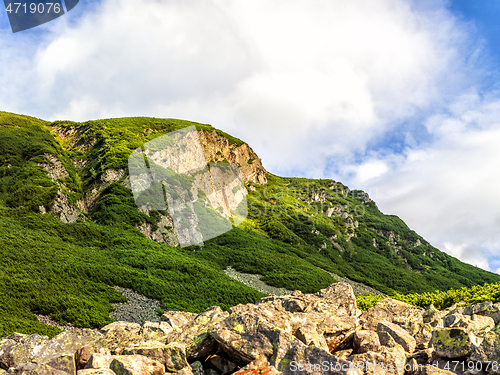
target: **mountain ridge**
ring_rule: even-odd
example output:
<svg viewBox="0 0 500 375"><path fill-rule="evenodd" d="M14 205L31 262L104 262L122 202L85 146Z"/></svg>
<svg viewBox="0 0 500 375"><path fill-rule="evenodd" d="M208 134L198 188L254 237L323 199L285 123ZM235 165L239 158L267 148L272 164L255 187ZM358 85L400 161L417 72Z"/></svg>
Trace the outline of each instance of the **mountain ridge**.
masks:
<svg viewBox="0 0 500 375"><path fill-rule="evenodd" d="M0 305L12 305L10 309L0 308L0 332L50 333L54 331L37 321L33 312L49 315L63 325L67 322L83 327L100 327L111 322L112 302L123 302L123 298L112 286L130 288L148 297L160 300L163 309L199 312L212 305L219 305L224 309L239 303L254 302L264 295L227 276L224 271L231 267L239 272L263 275L261 280L270 286L309 293L318 291L336 281L331 274L365 284L385 294L427 292L500 281L500 276L463 263L433 247L395 215L383 215L365 192L350 189L338 181L280 177L265 171L260 159L246 143L208 125L179 120L138 117L87 121L82 123L67 121L50 122L0 111L0 238L6 266L0 273L0 280L12 289L0 291ZM169 212L138 209L128 182L127 159L133 150L160 135L195 125L203 142L207 162L239 163L244 175L249 215L243 223L230 231L199 246L178 248Z"/></svg>

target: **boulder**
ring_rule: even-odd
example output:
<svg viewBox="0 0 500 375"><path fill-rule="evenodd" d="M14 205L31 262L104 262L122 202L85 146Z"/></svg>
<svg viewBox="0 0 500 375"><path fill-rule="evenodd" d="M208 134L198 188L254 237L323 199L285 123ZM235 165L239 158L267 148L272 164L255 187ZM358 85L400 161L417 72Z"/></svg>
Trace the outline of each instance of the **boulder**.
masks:
<svg viewBox="0 0 500 375"><path fill-rule="evenodd" d="M280 331L276 331L277 337L272 341L273 349L274 347L273 354L269 361L271 365L277 368L280 363L290 350L292 350L297 347L307 347L302 342L295 337L283 331L279 330Z"/></svg>
<svg viewBox="0 0 500 375"><path fill-rule="evenodd" d="M354 333L353 340L353 353L358 354L365 353L370 351L375 352L379 350L381 345L378 334L376 332L364 330L359 330Z"/></svg>
<svg viewBox="0 0 500 375"><path fill-rule="evenodd" d="M168 323L164 321L160 322L146 322L143 324L139 333L145 340L156 340L158 341L165 340L166 336L173 331L173 327Z"/></svg>
<svg viewBox="0 0 500 375"><path fill-rule="evenodd" d="M189 365L186 359L185 349L184 345L173 342L166 345L156 341L150 341L141 345L125 348L121 351L121 355L141 355L165 365L167 371L172 372L178 371Z"/></svg>
<svg viewBox="0 0 500 375"><path fill-rule="evenodd" d="M64 331L50 340L38 351L37 356L43 358L58 354L69 354L74 355L76 351L84 347L93 348L96 346L98 341L102 338L101 334L93 330L85 330L81 333L77 333L69 331Z"/></svg>
<svg viewBox="0 0 500 375"><path fill-rule="evenodd" d="M301 312L306 313L314 312L319 313L323 313L331 315L359 317L361 313L357 306L355 297L352 287L346 283L335 283L315 294L304 294L299 291L295 291L292 295L278 296L271 296L263 298L255 305L259 306L263 304L276 311L285 311L293 313Z"/></svg>
<svg viewBox="0 0 500 375"><path fill-rule="evenodd" d="M352 286L347 283L335 283L317 293L318 296L328 302L327 308L323 312L338 315L342 315L354 317L358 317L361 315L361 311L357 307L356 298L353 291ZM318 309L317 305L314 309Z"/></svg>
<svg viewBox="0 0 500 375"><path fill-rule="evenodd" d="M387 332L397 343L403 347L405 351L409 353L413 353L416 347L416 342L414 338L405 330L399 326L395 324L387 322L380 322L377 326L377 332Z"/></svg>
<svg viewBox="0 0 500 375"><path fill-rule="evenodd" d="M148 358L140 355L122 355L114 357L110 365L110 369L117 375L164 375L165 371L164 367L159 363Z"/></svg>
<svg viewBox="0 0 500 375"><path fill-rule="evenodd" d="M9 369L8 373L18 374L23 375L74 375L76 372L71 372L63 371L50 367L49 365L36 363L25 363L18 365L13 370Z"/></svg>
<svg viewBox="0 0 500 375"><path fill-rule="evenodd" d="M390 298L386 298L375 305L366 311L361 316L361 324L364 330L376 330L379 322L384 321L398 325L407 331L412 336L418 332L421 323L423 323L422 310L419 309L413 306Z"/></svg>
<svg viewBox="0 0 500 375"><path fill-rule="evenodd" d="M312 313L310 319L317 322L317 326L324 336L330 352L337 350L347 349L342 345L345 341L352 340L354 331L358 328L359 320L356 316L339 315L332 315L322 314L318 316ZM349 346L351 345L349 341Z"/></svg>
<svg viewBox="0 0 500 375"><path fill-rule="evenodd" d="M265 357L259 357L244 367L233 373L233 375L273 375L281 375L282 373L268 363Z"/></svg>
<svg viewBox="0 0 500 375"><path fill-rule="evenodd" d="M93 354L92 354L87 363L85 367L85 369L100 369L109 368L110 365L113 359L113 356L106 354L95 353Z"/></svg>
<svg viewBox="0 0 500 375"><path fill-rule="evenodd" d="M452 358L458 358L468 356L473 352L475 347L479 346L480 341L472 332L468 332L463 328L444 328L433 332L432 340L432 344L437 355L441 357Z"/></svg>
<svg viewBox="0 0 500 375"><path fill-rule="evenodd" d="M429 347L432 337L433 327L428 323L420 323L418 331L414 336L414 337L416 344L416 348L419 349L426 349Z"/></svg>
<svg viewBox="0 0 500 375"><path fill-rule="evenodd" d="M192 368L189 366L186 367L174 373L176 375L193 375Z"/></svg>
<svg viewBox="0 0 500 375"><path fill-rule="evenodd" d="M350 362L337 357L324 350L310 346L308 347L303 345L292 348L280 362L276 370L283 372L284 375L318 375L322 374L337 375L360 375L364 372L354 367Z"/></svg>
<svg viewBox="0 0 500 375"><path fill-rule="evenodd" d="M87 369L79 370L77 373L77 375L117 375L111 369L107 368L102 368L98 369Z"/></svg>
<svg viewBox="0 0 500 375"><path fill-rule="evenodd" d="M167 311L162 314L161 320L167 323L174 329L180 328L193 320L198 315L193 313L180 311Z"/></svg>
<svg viewBox="0 0 500 375"><path fill-rule="evenodd" d="M42 349L49 341L48 337L35 334L31 335L12 334L0 342L0 367L7 368L14 367L20 364L29 362L33 359L39 357Z"/></svg>
<svg viewBox="0 0 500 375"><path fill-rule="evenodd" d="M348 359L356 369L361 371L365 374L392 374L403 375L405 372L406 354L404 349L399 345L393 348L383 347L382 346L379 352L367 352L350 356Z"/></svg>
<svg viewBox="0 0 500 375"><path fill-rule="evenodd" d="M316 324L309 323L302 326L297 329L294 336L306 345L308 346L311 345L321 348L325 350L329 350L327 343L324 336L322 332L318 332L318 328Z"/></svg>
<svg viewBox="0 0 500 375"><path fill-rule="evenodd" d="M141 326L137 323L127 322L121 321L117 321L102 327L100 331L105 334L111 331L118 330L116 329L121 329L126 331L135 333L139 333L141 329Z"/></svg>
<svg viewBox="0 0 500 375"><path fill-rule="evenodd" d="M455 328L460 327L472 332L478 336L482 336L495 328L495 324L493 318L485 316L477 315L466 315L455 313L453 314L449 314L444 317L443 320L444 327L449 328Z"/></svg>
<svg viewBox="0 0 500 375"><path fill-rule="evenodd" d="M490 300L486 302L483 302L468 306L464 307L462 314L465 315L479 315L491 318L494 320L495 325L500 323L500 303L493 304Z"/></svg>
<svg viewBox="0 0 500 375"><path fill-rule="evenodd" d="M377 332L381 346L392 348L399 346L400 346L388 332L384 331L379 331L381 332Z"/></svg>
<svg viewBox="0 0 500 375"><path fill-rule="evenodd" d="M38 357L32 360L33 362L42 366L42 367L46 367L68 374L76 374L77 368L76 369L75 357L73 353L56 353L51 355L43 357Z"/></svg>
<svg viewBox="0 0 500 375"><path fill-rule="evenodd" d="M75 358L76 366L77 370L84 369L88 362L92 354L89 348L87 347L83 347L79 349L78 349L75 354Z"/></svg>
<svg viewBox="0 0 500 375"><path fill-rule="evenodd" d="M480 345L474 346L471 355L470 360L480 362L487 362L487 361L500 363L500 334L494 331L490 331L484 335L483 339Z"/></svg>
<svg viewBox="0 0 500 375"><path fill-rule="evenodd" d="M145 341L143 337L139 334L139 330L134 330L134 331L118 326L108 330L107 330L105 335L103 336L96 342L95 347L100 348L104 348L108 350L110 354L120 355L123 349L125 348L137 346L144 344Z"/></svg>
<svg viewBox="0 0 500 375"><path fill-rule="evenodd" d="M209 354L215 352L214 350L217 344L216 340L208 333L217 329L223 320L229 316L229 313L223 311L217 306L208 309L204 312L198 315L193 319L188 321L181 329L177 329L168 334L166 340L167 343L174 342L185 345L186 356L188 361L193 361L198 358L205 357ZM171 316L175 321L175 316ZM239 329L239 325L234 328Z"/></svg>

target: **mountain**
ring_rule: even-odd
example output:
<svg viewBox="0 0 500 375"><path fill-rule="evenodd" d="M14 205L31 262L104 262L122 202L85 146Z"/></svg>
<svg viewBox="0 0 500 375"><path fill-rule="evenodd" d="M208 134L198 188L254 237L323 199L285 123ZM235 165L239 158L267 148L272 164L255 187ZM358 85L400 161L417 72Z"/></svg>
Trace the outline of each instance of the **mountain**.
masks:
<svg viewBox="0 0 500 375"><path fill-rule="evenodd" d="M500 276L466 264L436 249L395 215L383 215L365 192L350 189L339 181L280 177L266 171L257 155L246 143L208 125L179 120L138 117L78 122L64 121L50 122L27 116L0 111L0 248L2 263L0 271L0 338L12 332L54 334L57 330L38 321L35 314L49 315L61 324L69 322L78 327L101 327L113 321L109 315L115 302L125 302L125 297L111 286L128 288L161 302L161 309L200 312L215 304L225 309L237 304L255 302L265 294L228 276L231 269L238 274L259 274L268 286L311 293L319 291L336 281L348 281L360 294L368 290L385 294L427 292L500 281ZM248 216L243 222L226 233L193 246L181 247L169 211L136 206L127 162L132 152L160 136L190 126L196 127L205 161L214 165L233 164L239 167L247 194Z"/></svg>

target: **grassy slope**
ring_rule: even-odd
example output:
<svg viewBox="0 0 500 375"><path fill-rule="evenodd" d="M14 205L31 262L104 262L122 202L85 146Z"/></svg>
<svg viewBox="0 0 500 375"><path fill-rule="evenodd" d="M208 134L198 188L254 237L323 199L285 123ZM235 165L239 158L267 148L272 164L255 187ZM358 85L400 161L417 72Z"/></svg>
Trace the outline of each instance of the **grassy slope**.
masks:
<svg viewBox="0 0 500 375"><path fill-rule="evenodd" d="M39 323L31 312L47 313L62 323L71 322L78 326L98 327L109 322L110 303L122 299L110 285L128 287L162 302L162 309L178 309L196 312L216 304L226 308L235 304L256 301L261 294L227 277L222 271L229 265L242 272L260 273L270 285L312 293L334 282L329 271L367 284L387 293L427 292L500 281L499 276L462 263L432 247L395 216L382 215L372 202L364 203L339 183L336 191L329 190L332 181L279 177L269 174L269 185L259 186L248 196L250 216L240 227L210 241L202 248L176 248L147 240L133 225L157 220L155 214L148 216L136 210L130 189L114 183L103 191L89 221L65 224L48 215L37 214L39 206L50 207L59 189L38 163L47 162L44 153L55 154L71 174L63 182L71 199L79 199L106 168L125 168L130 151L161 134L193 124L200 129L213 130L211 126L170 119L132 118L90 121L85 123L59 122L51 124L37 119L0 112L0 253L4 266L0 271L0 337L13 331L55 334L57 330ZM353 218L359 222L355 237L347 242L346 219L325 216L326 203L307 204L307 199L323 189L327 192L326 202L349 205L351 211L362 206L364 214ZM79 130L79 145L94 144L89 148L66 150L71 141L59 142L48 132L55 127ZM396 243L400 248L398 255L375 230L394 231L402 239ZM89 160L81 171L74 168L70 160ZM342 252L329 240L335 236ZM289 215L271 215L282 211L285 206ZM230 137L230 143L242 144L240 140ZM423 245L411 247L418 238ZM372 246L374 237L379 247Z"/></svg>

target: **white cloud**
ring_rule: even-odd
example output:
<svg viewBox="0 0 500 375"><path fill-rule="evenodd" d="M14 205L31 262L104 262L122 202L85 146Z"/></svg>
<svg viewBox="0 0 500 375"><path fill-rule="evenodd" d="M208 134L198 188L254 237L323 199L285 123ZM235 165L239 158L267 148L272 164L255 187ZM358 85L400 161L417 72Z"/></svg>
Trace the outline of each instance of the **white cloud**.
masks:
<svg viewBox="0 0 500 375"><path fill-rule="evenodd" d="M254 146L271 170L322 173L327 156L343 156L362 151L373 138L389 130L399 121L431 107L465 84L472 74L460 52L470 42L466 26L458 23L438 2L427 8L401 0L335 2L324 0L263 1L221 0L202 1L144 0L139 8L133 0L103 0L102 4L81 18L75 27L63 22L58 23L34 56L32 70L36 76L29 81L37 96L28 106L37 115L53 119L62 117L83 120L105 116L142 115L177 117L211 123L248 141ZM10 81L23 80L11 76ZM81 107L74 104L88 103Z"/></svg>
<svg viewBox="0 0 500 375"><path fill-rule="evenodd" d="M392 168L388 169L383 173L375 173L372 178L366 179L365 165L350 167L357 172L352 183L366 187L376 187L378 191L377 203L382 211L399 215L414 229L437 247L463 260L480 266L486 269L490 268L484 249L488 249L488 253L500 255L500 233L497 228L500 221L500 176L498 172L500 165L500 100L479 100L474 96L468 95L473 105L467 105L462 96L449 106L453 109L446 114L432 116L426 124L435 137L433 142L419 149L409 149L402 155L381 155L370 162L374 165L391 164Z"/></svg>

